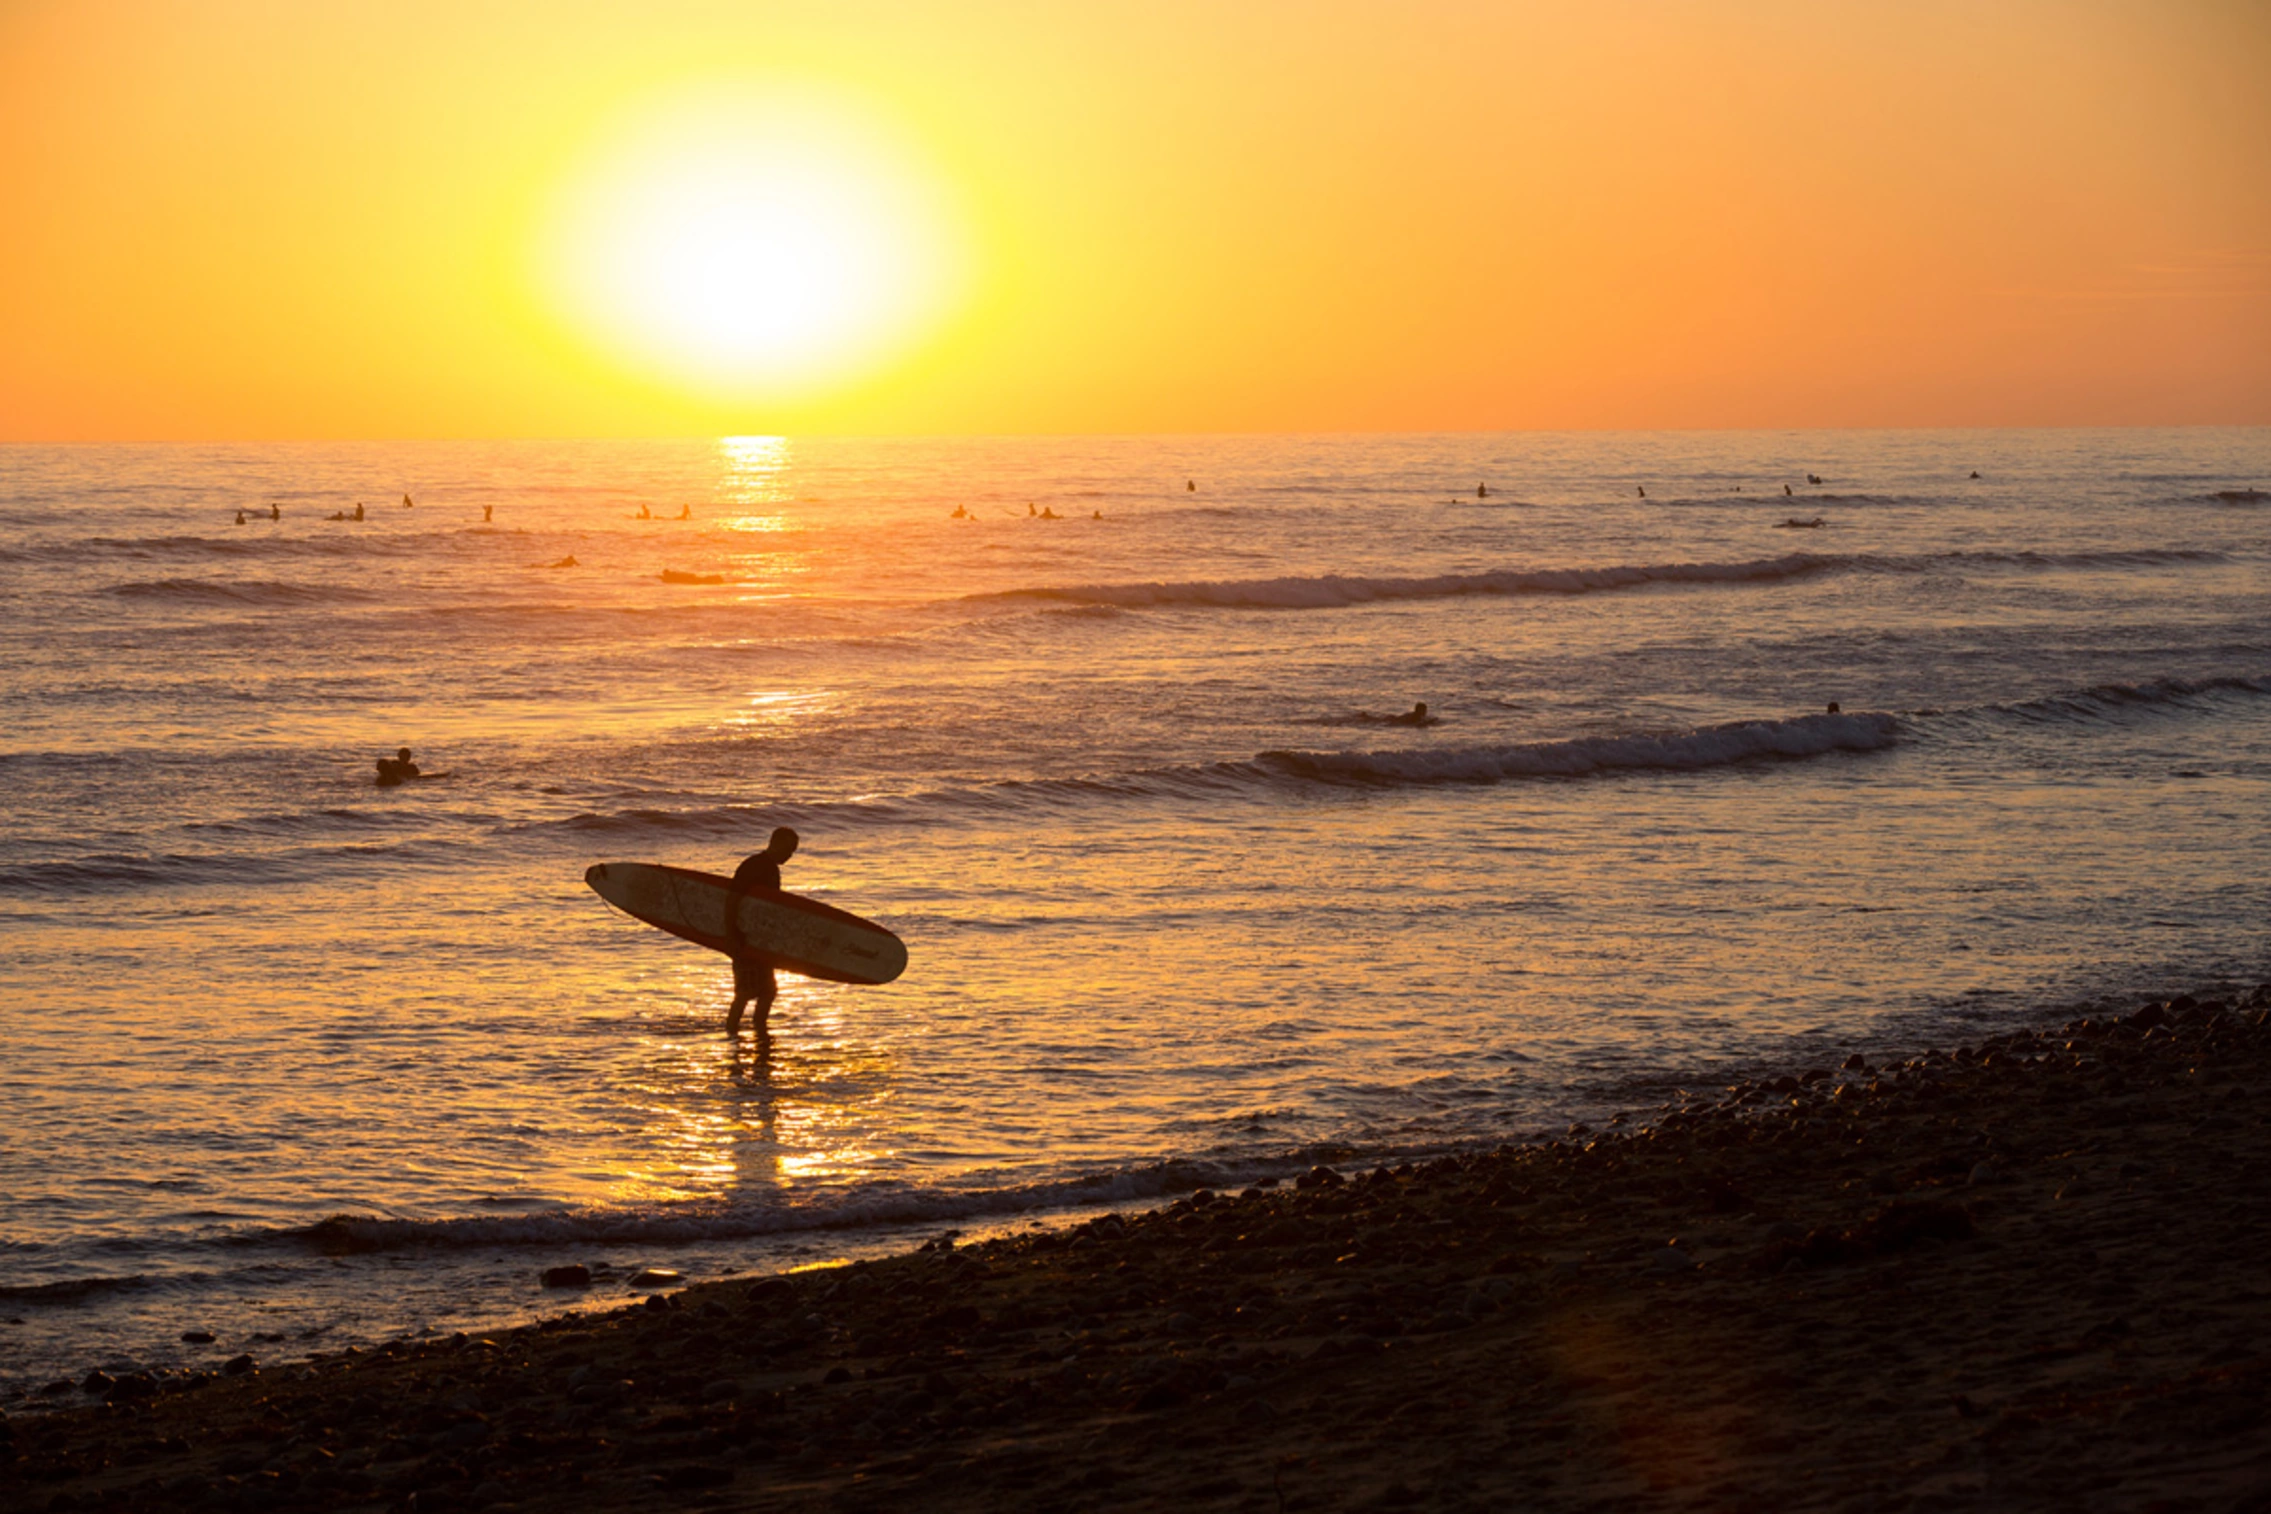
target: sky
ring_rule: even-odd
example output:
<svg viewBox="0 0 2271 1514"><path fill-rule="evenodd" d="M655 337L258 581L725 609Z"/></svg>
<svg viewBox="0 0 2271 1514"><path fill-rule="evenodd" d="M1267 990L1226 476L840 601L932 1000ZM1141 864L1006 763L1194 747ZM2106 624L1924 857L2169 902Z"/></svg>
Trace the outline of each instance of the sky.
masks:
<svg viewBox="0 0 2271 1514"><path fill-rule="evenodd" d="M0 441L1908 426L2271 424L2271 6L2256 0L1596 0L1082 0L523 3L483 0L0 0Z"/></svg>

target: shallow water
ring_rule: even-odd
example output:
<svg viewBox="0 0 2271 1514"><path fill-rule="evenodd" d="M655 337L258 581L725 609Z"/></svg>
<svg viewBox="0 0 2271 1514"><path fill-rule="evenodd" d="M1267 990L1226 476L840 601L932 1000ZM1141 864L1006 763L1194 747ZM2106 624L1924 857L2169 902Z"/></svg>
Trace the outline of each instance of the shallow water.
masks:
<svg viewBox="0 0 2271 1514"><path fill-rule="evenodd" d="M749 1269L1306 1164L1523 1136L1769 1061L1934 1040L2058 1003L2271 974L2271 497L2271 432L2171 431L80 448L0 450L0 769L11 792L0 841L0 1391L89 1365L197 1361L272 1334L322 1345L505 1320L557 1304L530 1280L559 1260ZM787 982L767 1062L722 1036L728 964L614 913L581 885L586 864L615 857L724 870L783 822L805 836L786 882L898 929L913 966L885 989ZM448 781L379 791L370 760L406 741ZM1422 699L1439 724L1389 724Z"/></svg>

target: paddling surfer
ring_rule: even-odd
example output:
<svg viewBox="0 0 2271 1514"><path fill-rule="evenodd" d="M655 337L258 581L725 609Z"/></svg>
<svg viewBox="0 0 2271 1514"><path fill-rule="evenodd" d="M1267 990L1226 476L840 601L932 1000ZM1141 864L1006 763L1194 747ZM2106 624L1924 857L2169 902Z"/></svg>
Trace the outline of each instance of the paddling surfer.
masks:
<svg viewBox="0 0 2271 1514"><path fill-rule="evenodd" d="M726 1024L729 1035L738 1035L745 1005L755 1000L754 1028L759 1041L768 1039L768 1020L778 989L772 961L762 953L739 945L740 919L739 905L741 893L780 893L781 887L780 864L789 859L797 849L799 836L791 827L775 828L764 851L748 856L736 870L733 879L736 891L728 921L728 936L737 946L730 954L734 967L735 989Z"/></svg>
<svg viewBox="0 0 2271 1514"><path fill-rule="evenodd" d="M421 769L412 759L411 748L399 748L394 758L381 757L376 760L377 774L376 782L380 786L394 786L421 776Z"/></svg>

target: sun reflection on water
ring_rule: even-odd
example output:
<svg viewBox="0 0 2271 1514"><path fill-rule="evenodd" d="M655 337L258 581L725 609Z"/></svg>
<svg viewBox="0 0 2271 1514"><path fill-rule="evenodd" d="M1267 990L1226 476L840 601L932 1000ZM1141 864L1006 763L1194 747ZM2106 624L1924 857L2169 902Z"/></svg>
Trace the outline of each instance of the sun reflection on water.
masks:
<svg viewBox="0 0 2271 1514"><path fill-rule="evenodd" d="M899 1075L898 1058L887 1046L853 1034L843 1022L833 986L789 981L776 1008L770 1053L760 1056L748 1035L730 1041L707 1015L689 1025L687 1011L717 998L710 974L689 972L675 975L685 994L675 1005L656 1004L664 1019L643 1040L639 1075L622 1090L639 1113L614 1178L612 1199L630 1205L693 1200L731 1201L758 1194L855 1183L892 1165L901 1151L875 1140L878 1110L893 1102Z"/></svg>
<svg viewBox="0 0 2271 1514"><path fill-rule="evenodd" d="M753 690L746 697L746 703L726 719L725 726L739 732L787 733L808 718L830 712L840 701L835 690L780 689L776 690Z"/></svg>
<svg viewBox="0 0 2271 1514"><path fill-rule="evenodd" d="M791 444L787 438L776 436L722 437L718 443L721 467L718 489L719 503L726 508L720 522L727 529L751 532L779 532L788 529L787 517L776 508L791 501L787 477L791 459Z"/></svg>

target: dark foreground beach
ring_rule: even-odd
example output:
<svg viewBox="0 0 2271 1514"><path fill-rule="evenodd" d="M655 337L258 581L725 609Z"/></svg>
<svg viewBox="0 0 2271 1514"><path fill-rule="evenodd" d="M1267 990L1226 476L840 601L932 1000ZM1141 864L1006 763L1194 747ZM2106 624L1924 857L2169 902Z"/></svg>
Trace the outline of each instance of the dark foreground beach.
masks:
<svg viewBox="0 0 2271 1514"><path fill-rule="evenodd" d="M71 1384L58 1409L0 1423L0 1507L12 1509L1241 1509L2271 1510L2271 986L2196 1003L2187 998L1885 1066L1815 1067L1552 1142L1373 1172L1315 1170L1295 1185L1184 1199L1153 1213L791 1276L728 1280L530 1328L190 1376Z"/></svg>

